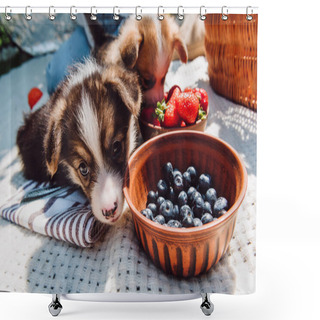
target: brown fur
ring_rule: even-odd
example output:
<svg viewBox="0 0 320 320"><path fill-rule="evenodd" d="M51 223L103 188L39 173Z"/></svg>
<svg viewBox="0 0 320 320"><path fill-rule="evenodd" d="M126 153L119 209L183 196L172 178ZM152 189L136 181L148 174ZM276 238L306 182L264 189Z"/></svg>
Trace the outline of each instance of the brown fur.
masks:
<svg viewBox="0 0 320 320"><path fill-rule="evenodd" d="M63 82L44 106L25 117L24 123L20 128L17 135L17 144L22 161L25 178L41 182L48 181L53 181L59 184L79 185L90 200L91 191L97 177L97 168L96 155L91 152L90 147L80 138L79 125L77 118L78 111L81 105L81 97L84 91L93 107L101 126L100 136L104 165L123 176L129 154L128 150L129 146L128 131L130 115L137 116L140 108L141 96L138 81L135 73L129 72L118 66L110 66L101 73L96 71L73 85L69 82L75 75ZM90 169L90 173L86 178L79 173L79 165L84 160ZM121 142L122 152L118 158L113 157L113 145L115 141Z"/></svg>

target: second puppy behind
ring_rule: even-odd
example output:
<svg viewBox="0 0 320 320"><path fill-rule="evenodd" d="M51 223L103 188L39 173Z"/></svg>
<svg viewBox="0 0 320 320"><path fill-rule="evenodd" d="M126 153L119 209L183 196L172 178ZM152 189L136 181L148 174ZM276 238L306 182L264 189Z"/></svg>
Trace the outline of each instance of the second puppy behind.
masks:
<svg viewBox="0 0 320 320"><path fill-rule="evenodd" d="M159 21L156 16L143 16L142 20L138 21L133 17L128 18L121 27L119 36L113 41L107 41L97 51L97 59L102 63L106 65L110 63L119 63L119 57L127 69L137 71L143 95L143 104L148 105L156 105L157 101L161 101L164 96L164 86L166 75L174 53L176 51L181 61L186 64L188 58L187 49L185 44L181 37L178 26L172 17L166 16L164 20ZM95 32L93 27L91 32Z"/></svg>

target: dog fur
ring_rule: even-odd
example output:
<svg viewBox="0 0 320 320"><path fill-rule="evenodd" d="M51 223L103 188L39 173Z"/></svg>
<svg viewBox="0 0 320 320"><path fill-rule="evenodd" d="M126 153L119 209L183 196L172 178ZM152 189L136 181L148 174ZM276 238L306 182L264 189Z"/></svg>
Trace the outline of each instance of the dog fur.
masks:
<svg viewBox="0 0 320 320"><path fill-rule="evenodd" d="M57 90L43 107L27 115L17 134L17 144L22 161L25 178L41 182L52 181L60 185L72 185L79 186L90 201L93 213L98 220L104 223L113 224L118 220L122 212L123 204L122 184L124 174L129 156L135 145L135 119L140 112L141 94L137 74L117 65L102 66L93 59L88 59L85 63L77 65L66 80L60 84Z"/></svg>

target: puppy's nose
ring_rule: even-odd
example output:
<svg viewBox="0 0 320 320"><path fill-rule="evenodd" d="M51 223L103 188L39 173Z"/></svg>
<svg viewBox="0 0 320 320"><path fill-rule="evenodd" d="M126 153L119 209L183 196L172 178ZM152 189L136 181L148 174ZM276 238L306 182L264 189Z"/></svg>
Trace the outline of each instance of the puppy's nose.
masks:
<svg viewBox="0 0 320 320"><path fill-rule="evenodd" d="M118 206L117 202L114 202L114 206L111 208L106 208L102 209L102 213L104 217L105 216L107 218L113 217L116 211Z"/></svg>

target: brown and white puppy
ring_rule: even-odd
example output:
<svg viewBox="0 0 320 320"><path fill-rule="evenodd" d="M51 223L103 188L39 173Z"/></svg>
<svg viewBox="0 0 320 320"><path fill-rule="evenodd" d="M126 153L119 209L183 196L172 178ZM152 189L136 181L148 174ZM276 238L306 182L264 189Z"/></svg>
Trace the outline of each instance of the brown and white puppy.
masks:
<svg viewBox="0 0 320 320"><path fill-rule="evenodd" d="M19 130L17 136L17 143L22 160L25 177L39 182L52 181L60 185L73 185L80 186L84 193L90 201L93 213L98 220L104 223L112 224L118 220L122 213L124 199L122 191L124 174L129 156L135 146L134 119L140 113L141 95L138 78L135 72L129 72L120 66L115 65L107 67L99 65L95 60L91 59L82 64L78 65L66 80L62 83L44 106L28 115Z"/></svg>
<svg viewBox="0 0 320 320"><path fill-rule="evenodd" d="M117 39L113 41L109 41L97 51L97 59L107 65L111 62L114 63L119 63L119 57L121 58L124 65L128 70L135 70L138 72L143 95L143 103L146 105L151 105L155 106L157 101L161 101L164 96L164 86L165 78L175 50L183 63L186 63L188 59L186 47L179 33L179 28L172 17L166 16L164 20L159 21L156 16L143 16L142 20L138 21L132 16L126 20L120 30L120 33Z"/></svg>

